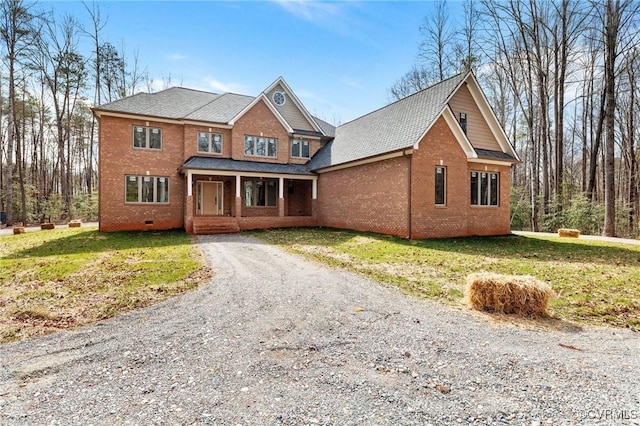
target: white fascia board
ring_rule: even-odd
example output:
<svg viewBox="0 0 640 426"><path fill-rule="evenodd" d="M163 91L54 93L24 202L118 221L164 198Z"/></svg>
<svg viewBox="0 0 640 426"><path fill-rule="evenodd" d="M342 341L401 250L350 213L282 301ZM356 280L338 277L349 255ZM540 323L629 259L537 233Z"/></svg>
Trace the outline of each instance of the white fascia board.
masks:
<svg viewBox="0 0 640 426"><path fill-rule="evenodd" d="M178 119L174 119L158 117L148 115L128 113L114 112L103 110L93 110L94 114L99 118L105 116L128 119L146 121L160 122L164 123L177 124L182 124L183 122Z"/></svg>
<svg viewBox="0 0 640 426"><path fill-rule="evenodd" d="M321 173L329 172L372 163L394 158L413 154L413 148L406 148L394 152L381 155L375 156L360 160L353 161L332 166L316 170L316 172Z"/></svg>
<svg viewBox="0 0 640 426"><path fill-rule="evenodd" d="M448 105L443 109L442 115L457 141L465 153L468 159L473 159L478 157L476 152L466 135L462 129L459 123L451 109Z"/></svg>
<svg viewBox="0 0 640 426"><path fill-rule="evenodd" d="M490 165L511 166L513 165L517 162L506 160L493 159L473 158L468 158L467 162L471 163L492 164Z"/></svg>
<svg viewBox="0 0 640 426"><path fill-rule="evenodd" d="M227 123L232 126L243 116L251 109L260 101L262 100L270 110L276 117L289 134L293 133L293 130L283 117L271 103L265 93L263 92L233 118Z"/></svg>
<svg viewBox="0 0 640 426"><path fill-rule="evenodd" d="M475 102L479 108L486 122L504 153L507 153L520 162L519 158L508 139L493 110L490 106L473 73L470 73L465 80L468 82L468 88Z"/></svg>
<svg viewBox="0 0 640 426"><path fill-rule="evenodd" d="M224 170L207 169L185 168L181 171L186 174L190 173L193 175L204 175L208 176L212 175L223 176L258 177L269 178L277 178L307 180L316 180L318 176L292 174L272 173L263 172L265 173L255 172L232 171Z"/></svg>
<svg viewBox="0 0 640 426"><path fill-rule="evenodd" d="M146 115L127 113L114 112L102 110L94 110L94 114L99 118L105 116L144 121L149 121L173 124L186 124L198 126L214 127L224 129L229 129L233 127L227 124L212 122L192 120L174 119L158 117Z"/></svg>

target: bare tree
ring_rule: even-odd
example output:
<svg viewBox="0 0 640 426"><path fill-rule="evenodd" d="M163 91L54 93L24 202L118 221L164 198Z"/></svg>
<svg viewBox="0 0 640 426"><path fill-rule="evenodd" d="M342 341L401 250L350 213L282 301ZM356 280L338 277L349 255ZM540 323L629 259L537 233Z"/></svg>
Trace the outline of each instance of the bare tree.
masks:
<svg viewBox="0 0 640 426"><path fill-rule="evenodd" d="M434 12L424 18L420 31L423 36L423 40L418 47L418 54L419 62L429 70L433 69L436 81L441 81L448 77L452 74L452 66L451 68L453 54L452 49L452 43L455 33L451 25L447 7L446 0L440 0L435 3L435 8Z"/></svg>

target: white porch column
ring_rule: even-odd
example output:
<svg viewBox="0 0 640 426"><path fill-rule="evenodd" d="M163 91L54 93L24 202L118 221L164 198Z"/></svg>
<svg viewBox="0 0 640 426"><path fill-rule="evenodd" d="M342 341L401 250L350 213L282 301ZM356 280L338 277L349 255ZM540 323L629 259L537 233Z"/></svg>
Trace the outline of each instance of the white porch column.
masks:
<svg viewBox="0 0 640 426"><path fill-rule="evenodd" d="M317 178L314 178L312 181L312 198L313 200L317 199Z"/></svg>
<svg viewBox="0 0 640 426"><path fill-rule="evenodd" d="M241 197L241 178L240 174L235 176L236 180L236 197Z"/></svg>
<svg viewBox="0 0 640 426"><path fill-rule="evenodd" d="M284 179L283 177L279 177L279 198L282 199L283 197L283 193Z"/></svg>
<svg viewBox="0 0 640 426"><path fill-rule="evenodd" d="M187 196L192 196L192 172L190 169L187 173Z"/></svg>

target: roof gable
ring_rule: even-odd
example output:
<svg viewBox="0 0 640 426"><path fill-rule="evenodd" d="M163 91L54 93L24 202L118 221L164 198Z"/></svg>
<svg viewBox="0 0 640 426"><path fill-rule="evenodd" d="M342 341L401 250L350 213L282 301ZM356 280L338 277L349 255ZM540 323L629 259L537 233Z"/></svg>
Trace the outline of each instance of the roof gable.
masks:
<svg viewBox="0 0 640 426"><path fill-rule="evenodd" d="M512 161L519 161L518 157L492 111L473 74L469 72L464 74L459 74L336 128L334 139L316 154L309 164L312 169L316 170L353 162L411 148L419 148L419 143L441 115L449 126L468 159L478 159L478 154L459 124L449 105L450 100L463 84L467 85L468 89L503 153Z"/></svg>
<svg viewBox="0 0 640 426"><path fill-rule="evenodd" d="M449 98L465 78L464 74L459 74L421 91L386 106L336 128L335 133L335 139L324 147L310 162L311 169L318 169L384 154L395 151L414 147L422 138L426 132L443 112Z"/></svg>

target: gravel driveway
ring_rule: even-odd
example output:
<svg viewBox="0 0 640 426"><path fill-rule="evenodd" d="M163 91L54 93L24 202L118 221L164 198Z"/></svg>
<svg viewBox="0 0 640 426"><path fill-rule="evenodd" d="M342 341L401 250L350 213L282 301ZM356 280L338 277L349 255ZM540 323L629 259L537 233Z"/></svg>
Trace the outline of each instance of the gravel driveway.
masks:
<svg viewBox="0 0 640 426"><path fill-rule="evenodd" d="M200 244L217 275L210 284L178 298L78 330L0 346L0 425L125 425L129 424L286 425L324 424L330 425L557 424L640 424L640 335L623 330L555 331L530 330L489 322L484 316L417 299L346 272L330 269L240 235L200 237Z"/></svg>

